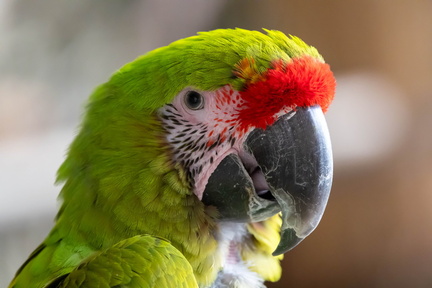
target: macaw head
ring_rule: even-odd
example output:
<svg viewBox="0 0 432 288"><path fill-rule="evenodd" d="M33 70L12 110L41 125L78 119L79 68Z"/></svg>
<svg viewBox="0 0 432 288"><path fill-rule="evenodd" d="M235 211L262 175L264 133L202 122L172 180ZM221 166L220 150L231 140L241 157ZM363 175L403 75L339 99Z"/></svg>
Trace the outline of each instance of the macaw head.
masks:
<svg viewBox="0 0 432 288"><path fill-rule="evenodd" d="M282 211L283 222L280 243L274 254L280 254L292 248L313 231L320 221L328 199L332 180L332 152L327 126L323 115L334 97L335 81L332 73L316 50L295 37L287 37L279 32L269 30L267 35L237 29L228 31L213 31L176 44L178 49L184 49L191 55L184 55L181 69L183 74L181 89L170 102L157 111L167 133L167 141L171 146L174 161L181 164L193 192L205 204L217 207L221 221L252 222L261 221Z"/></svg>
<svg viewBox="0 0 432 288"><path fill-rule="evenodd" d="M91 143L102 143L106 149L99 152L101 156L115 146L127 145L136 149L145 144L156 151L132 152L125 156L124 152L113 152L110 157L123 157L125 165L135 164L146 169L150 167L163 167L152 156L162 145L170 164L183 182L167 184L189 191L206 206L216 208L218 221L245 222L261 221L281 212L282 218L281 240L273 255L284 253L295 246L315 229L322 216L328 199L332 181L332 155L329 135L323 114L328 108L335 94L335 80L329 67L315 49L294 36L288 37L278 31L257 32L238 29L222 29L203 33L180 40L151 52L124 66L92 96L89 109L94 116L91 128L96 136ZM110 169L118 173L119 169L107 159L103 169ZM139 129L140 117L153 124L144 129ZM115 184L120 190L128 168ZM60 174L66 175L70 165L66 162ZM125 115L129 115L137 124L130 124ZM113 133L126 136L113 137ZM153 178L145 182L157 181Z"/></svg>

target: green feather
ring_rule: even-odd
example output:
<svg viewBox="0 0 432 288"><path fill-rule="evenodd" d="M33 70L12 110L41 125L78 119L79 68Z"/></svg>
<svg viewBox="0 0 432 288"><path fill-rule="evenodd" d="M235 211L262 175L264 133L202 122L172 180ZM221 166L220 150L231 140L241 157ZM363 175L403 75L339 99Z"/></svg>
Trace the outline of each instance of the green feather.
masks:
<svg viewBox="0 0 432 288"><path fill-rule="evenodd" d="M101 252L93 254L81 262L80 265L68 274L62 276L50 283L47 288L52 287L84 288L101 287L127 287L132 288L155 287L179 287L189 288L198 286L193 275L192 267L182 254L168 242L164 239L148 236L136 236L124 240Z"/></svg>

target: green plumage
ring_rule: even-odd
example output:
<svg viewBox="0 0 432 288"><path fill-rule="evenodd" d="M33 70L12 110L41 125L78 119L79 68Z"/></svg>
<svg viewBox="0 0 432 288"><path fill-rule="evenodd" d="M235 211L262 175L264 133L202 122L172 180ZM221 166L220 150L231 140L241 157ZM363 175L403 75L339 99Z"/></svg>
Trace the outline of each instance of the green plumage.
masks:
<svg viewBox="0 0 432 288"><path fill-rule="evenodd" d="M189 263L180 252L176 249L166 240L149 236L135 236L122 241L107 249L91 256L82 263L67 276L64 280L61 278L49 285L54 287L59 281L59 288L66 287L70 288L79 287L129 287L133 288L148 287L180 287L189 288L198 287L194 277L192 268Z"/></svg>
<svg viewBox="0 0 432 288"><path fill-rule="evenodd" d="M247 58L254 59L258 70L264 70L270 67L272 61L307 54L320 58L318 52L295 37L289 38L277 31L259 32L237 29L206 32L176 42L148 53L118 70L108 82L98 87L90 98L80 131L71 145L66 159L58 171L58 182L64 183L60 196L62 204L57 216L55 226L41 245L29 258L18 272L10 287L61 287L195 287L197 282L202 288L210 285L215 279L222 262L221 256L215 252L219 246L215 235L217 228L217 213L207 208L194 194L182 167L173 160L157 110L171 101L178 92L189 86L205 90L213 90L228 84L239 90L245 85L244 79L234 77L233 71L240 60ZM259 236L254 240L261 258L268 263L279 263L271 254L278 241L279 219L278 225L268 225L256 233L266 233L266 229L271 229L273 239L262 239L266 243L261 250ZM281 268L274 274L263 276L267 279L277 280ZM244 257L250 259L254 257L249 246Z"/></svg>

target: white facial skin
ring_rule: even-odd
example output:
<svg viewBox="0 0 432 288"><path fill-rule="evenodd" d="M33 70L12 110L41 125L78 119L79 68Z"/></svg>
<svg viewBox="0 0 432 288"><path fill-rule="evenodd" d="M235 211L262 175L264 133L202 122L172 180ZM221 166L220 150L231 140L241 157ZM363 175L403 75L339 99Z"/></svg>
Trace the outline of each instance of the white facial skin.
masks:
<svg viewBox="0 0 432 288"><path fill-rule="evenodd" d="M244 153L242 147L244 136L246 133L235 130L238 126L237 119L238 110L244 102L236 95L240 93L234 90L229 86L225 86L215 91L202 91L190 88L184 90L177 95L172 104L164 106L160 111L165 127L168 132L167 139L169 143L173 146L175 160L183 164L190 171L194 186L194 193L201 200L206 185L210 176L225 156L231 153L238 154ZM192 98L201 98L193 104L201 103L195 107L187 104L192 90L200 94L193 94Z"/></svg>

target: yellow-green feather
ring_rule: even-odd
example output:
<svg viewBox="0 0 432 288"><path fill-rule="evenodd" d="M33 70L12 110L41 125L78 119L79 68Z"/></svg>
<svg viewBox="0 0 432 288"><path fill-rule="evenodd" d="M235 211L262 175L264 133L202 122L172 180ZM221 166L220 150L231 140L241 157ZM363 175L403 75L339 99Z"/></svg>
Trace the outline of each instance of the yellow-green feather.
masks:
<svg viewBox="0 0 432 288"><path fill-rule="evenodd" d="M280 239L280 229L282 224L282 220L279 214L278 214L264 221L255 223L251 223L247 226L250 237L241 251L241 255L243 260L248 263L252 263L250 269L262 276L262 278L268 281L274 282L279 280L282 272L280 262L284 255L272 256L272 255L279 243Z"/></svg>
<svg viewBox="0 0 432 288"><path fill-rule="evenodd" d="M54 280L53 285L60 281L59 288L64 288L123 287L135 288L156 287L180 287L189 288L198 287L191 266L184 256L168 242L166 240L146 235L147 236L136 236L124 240L101 252L93 254L84 260L77 268L72 271L63 279Z"/></svg>

